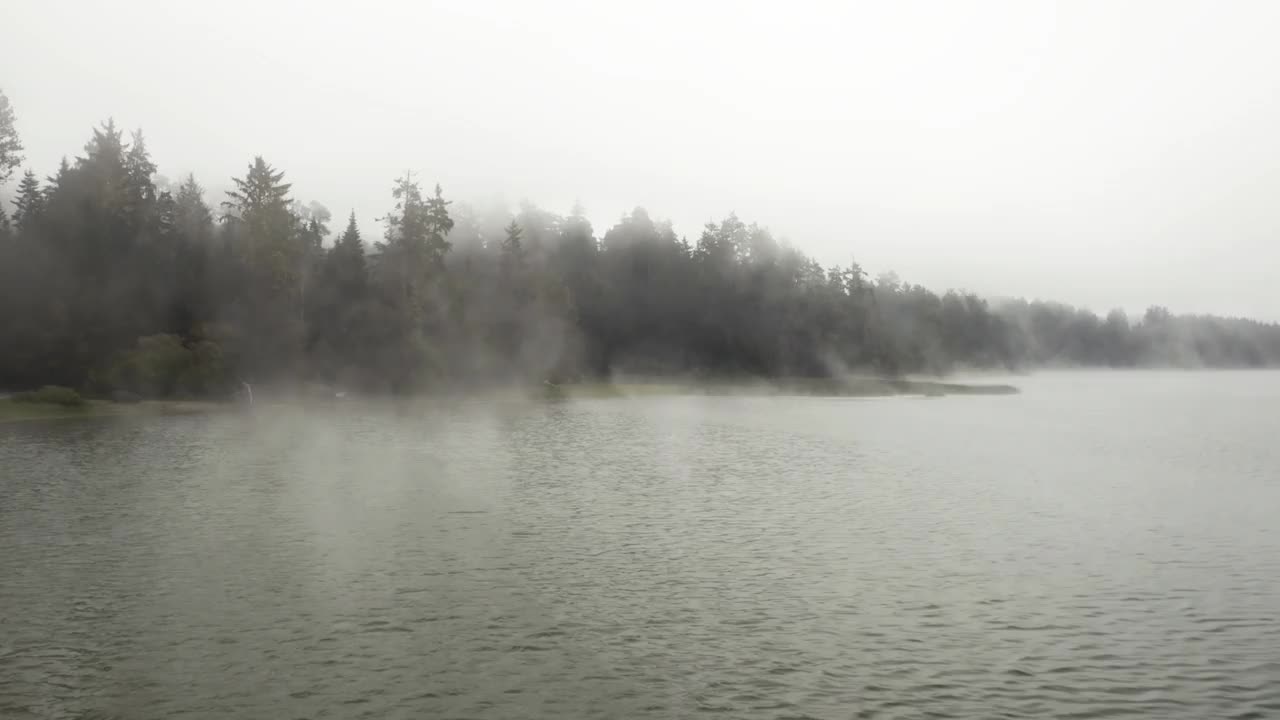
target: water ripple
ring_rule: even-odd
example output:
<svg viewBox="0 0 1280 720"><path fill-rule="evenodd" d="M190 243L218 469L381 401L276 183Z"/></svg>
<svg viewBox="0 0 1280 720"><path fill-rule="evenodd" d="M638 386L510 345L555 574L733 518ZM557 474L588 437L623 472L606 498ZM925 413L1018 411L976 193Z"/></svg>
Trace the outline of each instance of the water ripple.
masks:
<svg viewBox="0 0 1280 720"><path fill-rule="evenodd" d="M496 408L467 405L408 415L374 407L263 411L255 416L0 425L0 717L104 720L195 717L727 717L740 718L1059 717L1263 718L1280 716L1280 538L1274 527L1280 460L1280 374L1245 394L1193 387L1156 394L1050 378L1014 397L866 403L777 398L644 399Z"/></svg>

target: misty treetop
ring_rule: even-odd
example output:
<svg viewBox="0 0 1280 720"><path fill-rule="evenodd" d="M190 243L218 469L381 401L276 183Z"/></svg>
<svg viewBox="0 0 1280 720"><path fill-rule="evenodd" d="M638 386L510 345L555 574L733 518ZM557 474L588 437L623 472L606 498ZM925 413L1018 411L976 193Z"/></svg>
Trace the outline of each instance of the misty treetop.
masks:
<svg viewBox="0 0 1280 720"><path fill-rule="evenodd" d="M994 304L967 292L937 293L886 274L873 282L857 264L829 268L734 215L707 225L692 243L638 207L599 235L578 207L563 216L526 204L517 213L481 212L450 202L439 186L427 189L410 173L391 182L380 237L367 236L352 215L337 227L323 205L298 202L283 170L256 156L215 208L194 176L161 187L142 132L127 133L109 121L93 131L82 152L42 179L31 169L19 174L22 146L12 126L13 112L0 94L0 180L18 174L8 213L0 213L0 387L72 386L101 394L218 395L244 382L313 381L373 391L405 392L445 385L576 380L618 373L772 377L833 375L852 370L897 373L1054 365L1251 367L1280 364L1280 326L1238 319L1173 315L1156 307L1134 322L1118 310L1104 317L1055 303L1008 301Z"/></svg>

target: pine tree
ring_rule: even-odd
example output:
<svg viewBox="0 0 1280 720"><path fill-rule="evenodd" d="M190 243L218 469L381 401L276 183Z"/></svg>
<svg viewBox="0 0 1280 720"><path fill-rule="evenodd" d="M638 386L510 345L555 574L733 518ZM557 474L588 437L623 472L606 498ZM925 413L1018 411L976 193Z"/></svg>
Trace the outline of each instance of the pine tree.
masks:
<svg viewBox="0 0 1280 720"><path fill-rule="evenodd" d="M419 185L408 173L395 182L392 193L395 204L393 211L384 218L386 225L385 242L378 243L383 256L379 261L385 275L393 276L399 294L412 305L418 306L424 300L425 287L436 278L444 268L444 257L452 245L445 238L454 225L448 213L449 202L443 199L440 186L436 185L434 197L424 199Z"/></svg>
<svg viewBox="0 0 1280 720"><path fill-rule="evenodd" d="M10 101L4 93L0 90L0 185L5 184L24 160L22 153L23 147L15 126L15 116Z"/></svg>
<svg viewBox="0 0 1280 720"><path fill-rule="evenodd" d="M324 278L331 305L343 308L348 310L364 300L367 288L367 267L365 249L353 211L350 215L347 226L325 258L324 265Z"/></svg>
<svg viewBox="0 0 1280 720"><path fill-rule="evenodd" d="M178 260L175 285L174 312L179 331L190 338L204 333L204 323L211 321L218 311L219 297L215 296L211 286L214 273L214 258L218 257L213 246L213 220L211 211L203 198L203 189L190 173L178 187L170 205L167 192L162 195L160 206L172 214L172 235Z"/></svg>
<svg viewBox="0 0 1280 720"><path fill-rule="evenodd" d="M193 175L189 174L179 187L175 199L175 226L178 234L188 242L204 243L211 237L212 225L212 212L203 199L204 191Z"/></svg>
<svg viewBox="0 0 1280 720"><path fill-rule="evenodd" d="M62 156L58 169L54 175L48 176L46 178L45 192L47 197L53 196L58 190L66 185L71 172L71 167L66 156Z"/></svg>
<svg viewBox="0 0 1280 720"><path fill-rule="evenodd" d="M148 174L145 179L140 176L146 168L155 169L146 154L145 145L128 160L130 149L112 118L97 127L84 147L85 154L76 158L72 168L62 173L56 191L50 195L50 204L61 230L58 240L85 266L108 267L114 263L124 263L146 228L154 196L154 188Z"/></svg>
<svg viewBox="0 0 1280 720"><path fill-rule="evenodd" d="M16 198L12 201L15 207L13 218L13 223L19 233L31 232L42 216L46 202L46 198L41 188L40 183L34 172L28 169L24 174L19 184Z"/></svg>
<svg viewBox="0 0 1280 720"><path fill-rule="evenodd" d="M172 240L177 231L177 204L170 192L166 190L159 193L155 203L156 224L161 236L168 240Z"/></svg>
<svg viewBox="0 0 1280 720"><path fill-rule="evenodd" d="M393 366L384 370L393 375L392 383L399 386L415 385L425 381L440 364L440 359L429 341L442 333L447 320L447 288L444 283L444 257L451 246L445 237L454 225L439 185L433 197L424 199L418 184L409 173L395 181L392 192L395 208L383 219L386 225L385 240L379 243L374 275L387 307L384 323L391 354L401 359Z"/></svg>
<svg viewBox="0 0 1280 720"><path fill-rule="evenodd" d="M526 257L535 265L541 265L547 253L555 248L559 237L562 220L558 215L547 211L529 202L523 202L516 219L523 231L522 242Z"/></svg>
<svg viewBox="0 0 1280 720"><path fill-rule="evenodd" d="M524 259L524 253L521 241L523 232L520 226L514 218L504 230L505 236L501 246L503 270L505 274L509 275L522 267Z"/></svg>
<svg viewBox="0 0 1280 720"><path fill-rule="evenodd" d="M363 244L357 223L354 210L352 210L349 216L348 223L343 233L335 244L335 247L342 247L350 249L358 249L361 255L363 255Z"/></svg>
<svg viewBox="0 0 1280 720"><path fill-rule="evenodd" d="M585 208L576 203L560 226L560 234L556 244L558 249L584 254L593 255L598 249L598 245L594 236L590 221L585 216Z"/></svg>
<svg viewBox="0 0 1280 720"><path fill-rule="evenodd" d="M306 246L297 228L297 217L291 212L289 194L292 185L283 182L284 172L275 169L260 156L256 156L244 178L232 178L236 189L226 193L228 199L223 202L223 221L231 224L241 256L270 287L271 291L288 299L299 292Z"/></svg>
<svg viewBox="0 0 1280 720"><path fill-rule="evenodd" d="M232 178L236 190L226 192L227 198L222 204L224 212L222 220L247 220L255 213L276 212L287 209L291 184L283 183L284 172L276 170L264 160L263 156L255 156L244 178Z"/></svg>
<svg viewBox="0 0 1280 720"><path fill-rule="evenodd" d="M153 208L157 198L156 189L152 179L157 167L151 159L146 146L142 130L138 129L131 134L132 141L128 148L124 158L124 169L127 211L136 226L141 226Z"/></svg>
<svg viewBox="0 0 1280 720"><path fill-rule="evenodd" d="M598 280L598 264L599 246L590 222L585 216L585 209L576 204L560 227L560 234L552 255L553 265L561 275L574 302L579 307L594 305L599 293Z"/></svg>
<svg viewBox="0 0 1280 720"><path fill-rule="evenodd" d="M442 265L445 254L451 249L451 245L446 238L454 226L454 222L449 215L448 207L452 202L443 199L441 186L437 184L434 191L434 195L426 200L426 225L428 245L437 264Z"/></svg>
<svg viewBox="0 0 1280 720"><path fill-rule="evenodd" d="M126 174L125 166L127 147L123 140L123 132L116 127L113 119L109 119L93 132L93 136L84 148L86 155L77 159L77 168L91 173L97 182L106 183L123 184Z"/></svg>
<svg viewBox="0 0 1280 720"><path fill-rule="evenodd" d="M332 269L332 274L334 278L344 290L349 290L357 286L363 287L366 275L366 259L364 245L357 224L354 211L352 211L346 228L327 256L327 263Z"/></svg>
<svg viewBox="0 0 1280 720"><path fill-rule="evenodd" d="M230 246L239 266L236 278L239 289L234 305L241 332L241 345L236 349L249 372L258 378L296 370L307 334L305 328L305 280L310 271L311 255L298 218L290 209L290 184L283 182L284 174L257 155L243 178L233 178L235 189L226 193L223 217Z"/></svg>
<svg viewBox="0 0 1280 720"><path fill-rule="evenodd" d="M364 248L353 211L345 229L332 248L324 256L315 288L308 300L309 334L312 351L311 363L316 372L327 379L345 384L363 382L358 369L363 359L369 333L366 323L368 307L366 301L367 279Z"/></svg>

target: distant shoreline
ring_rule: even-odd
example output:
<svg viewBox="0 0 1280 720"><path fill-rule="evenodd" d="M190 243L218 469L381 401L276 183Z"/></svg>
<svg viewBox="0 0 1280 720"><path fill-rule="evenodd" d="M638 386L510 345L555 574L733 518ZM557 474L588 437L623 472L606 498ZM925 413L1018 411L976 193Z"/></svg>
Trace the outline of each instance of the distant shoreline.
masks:
<svg viewBox="0 0 1280 720"><path fill-rule="evenodd" d="M842 397L938 396L957 395L1012 395L1020 392L1017 387L1005 384L962 383L909 379L889 379L861 377L842 379L787 379L755 382L726 380L680 382L657 379L628 381L571 383L545 386L550 397L579 398L672 395L700 395L707 396L730 395Z"/></svg>

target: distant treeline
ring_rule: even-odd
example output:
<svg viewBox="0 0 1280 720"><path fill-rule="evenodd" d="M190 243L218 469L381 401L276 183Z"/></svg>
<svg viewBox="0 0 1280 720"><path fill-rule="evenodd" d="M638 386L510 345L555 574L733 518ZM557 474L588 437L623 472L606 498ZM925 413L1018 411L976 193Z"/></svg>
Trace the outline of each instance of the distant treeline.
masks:
<svg viewBox="0 0 1280 720"><path fill-rule="evenodd" d="M475 212L446 200L438 186L426 193L411 175L394 181L378 240L369 245L353 218L331 229L328 210L293 199L283 173L257 157L215 207L192 176L173 187L161 186L140 132L128 138L110 121L94 132L82 154L43 179L29 171L19 177L10 212L0 211L0 387L17 389L55 383L95 392L158 396L224 394L242 383L315 382L373 391L403 392L449 385L577 380L618 373L772 377L833 375L852 370L892 374L972 368L1021 368L1050 365L1251 367L1280 364L1280 326L1245 320L1171 314L1155 307L1134 323L1117 310L1104 317L1051 302L988 302L968 292L936 292L886 276L872 281L857 264L827 268L736 215L706 226L693 243L638 208L599 235L578 209L563 217L526 204L515 215ZM0 183L16 172L22 148L12 130L12 112L0 103Z"/></svg>

